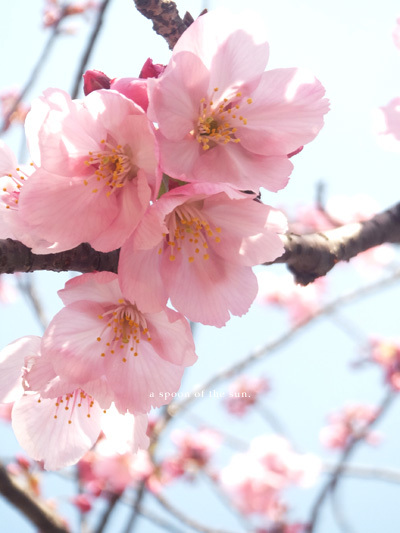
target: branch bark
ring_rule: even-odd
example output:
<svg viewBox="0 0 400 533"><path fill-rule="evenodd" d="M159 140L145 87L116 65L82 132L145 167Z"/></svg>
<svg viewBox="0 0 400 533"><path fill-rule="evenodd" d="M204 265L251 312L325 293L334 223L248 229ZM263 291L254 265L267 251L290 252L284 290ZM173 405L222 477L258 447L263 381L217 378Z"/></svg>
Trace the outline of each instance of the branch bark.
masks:
<svg viewBox="0 0 400 533"><path fill-rule="evenodd" d="M342 261L348 261L360 253L384 243L400 243L400 202L389 209L376 215L369 220L357 223L349 224L325 232L300 235L289 233L282 237L286 252L273 263L286 263L290 271L294 274L296 282L305 285L326 274L338 263Z"/></svg>
<svg viewBox="0 0 400 533"><path fill-rule="evenodd" d="M400 243L400 202L393 207L364 222L346 225L324 232L301 235L290 233L282 236L285 248L284 254L272 263L286 263L288 267L295 276L296 282L305 285L313 281L318 277L325 276L336 264L342 261L348 261L360 253L384 243ZM106 271L117 272L118 268L119 250L108 253L104 253L93 250L88 243L84 243L71 250L53 254L43 255L33 254L29 248L17 241L7 239L0 241L0 273L29 272L39 270L60 271L74 271L84 273L96 271Z"/></svg>
<svg viewBox="0 0 400 533"><path fill-rule="evenodd" d="M153 22L153 27L154 31L166 40L171 50L172 50L179 38L193 20L193 19L187 12L182 20L180 16L176 4L170 0L134 0L136 7L140 13Z"/></svg>
<svg viewBox="0 0 400 533"><path fill-rule="evenodd" d="M34 524L38 527L38 530L48 533L68 533L69 531L64 522L52 511L23 489L10 475L4 466L0 464L0 493L24 515Z"/></svg>

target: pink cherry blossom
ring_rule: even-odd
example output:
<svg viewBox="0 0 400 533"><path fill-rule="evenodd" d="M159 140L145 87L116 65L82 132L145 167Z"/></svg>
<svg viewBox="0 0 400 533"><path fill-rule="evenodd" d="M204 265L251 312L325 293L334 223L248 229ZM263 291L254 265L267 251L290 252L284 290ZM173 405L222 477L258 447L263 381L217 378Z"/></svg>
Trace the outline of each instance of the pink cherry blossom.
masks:
<svg viewBox="0 0 400 533"><path fill-rule="evenodd" d="M13 152L4 142L0 140L0 239L13 238L17 240L23 231L23 227L19 218L18 209L20 191L24 182L28 176L21 169Z"/></svg>
<svg viewBox="0 0 400 533"><path fill-rule="evenodd" d="M158 124L161 167L170 176L187 181L226 182L242 190L258 190L261 186L275 192L286 185L293 166L287 156L315 138L323 124L323 116L328 110L328 102L323 97L325 91L320 83L308 73L297 69L277 69L265 72L269 51L264 31L256 17L246 20L221 10L216 10L200 17L186 30L176 45L171 59L164 73L156 80L149 79L149 117Z"/></svg>
<svg viewBox="0 0 400 533"><path fill-rule="evenodd" d="M283 253L283 245L278 234L286 231L286 221L282 214L254 200L254 195L244 194L225 185L197 183L176 188L161 197L149 210L138 229L121 249L119 273L122 290L129 298L134 299L143 310L160 310L170 297L173 306L191 320L220 327L230 318L230 314L240 316L247 312L257 293L257 282L251 266L275 259Z"/></svg>
<svg viewBox="0 0 400 533"><path fill-rule="evenodd" d="M256 437L251 443L248 452L241 454L234 455L229 465L222 470L221 479L223 486L232 497L239 510L245 514L259 514L273 521L281 520L285 517L286 507L282 499L282 491L293 484L308 485L313 484L320 469L320 462L316 457L309 454L302 455L295 453L285 439L272 435Z"/></svg>
<svg viewBox="0 0 400 533"><path fill-rule="evenodd" d="M166 404L165 395L178 391L185 366L194 364L197 359L189 324L182 315L168 308L152 313L142 312L139 305L123 296L119 288L117 275L107 272L82 275L68 281L64 289L58 292L66 306L52 319L43 337L42 348L43 357L50 359L56 373L61 379L80 386L106 409L114 402L119 412L146 413L152 408Z"/></svg>
<svg viewBox="0 0 400 533"><path fill-rule="evenodd" d="M94 445L102 429L111 444L117 442L115 449L123 445L134 452L149 445L149 439L146 434L147 424L147 417L143 415L134 416L129 414L123 415L110 410L106 413L99 405L97 401L81 388L60 379L55 373L50 361L41 355L39 337L24 337L9 345L0 352L0 374L2 378L0 385L0 401L7 402L15 401L12 411L12 426L17 439L21 445L33 459L44 462L44 467L49 470L58 469L75 463ZM35 387L39 381L46 383L45 387Z"/></svg>
<svg viewBox="0 0 400 533"><path fill-rule="evenodd" d="M256 403L260 394L268 392L269 388L269 382L264 378L253 376L241 376L231 384L229 388L229 397L226 399L225 404L228 412L237 416L242 416L248 412L249 407Z"/></svg>
<svg viewBox="0 0 400 533"><path fill-rule="evenodd" d="M395 46L399 49L400 49L400 16L396 21L396 25L393 31L392 35Z"/></svg>
<svg viewBox="0 0 400 533"><path fill-rule="evenodd" d="M93 464L93 473L102 485L104 490L111 491L115 493L122 493L129 485L136 485L150 477L154 469L153 465L146 450L140 450L135 454L130 452L118 453L108 446L107 440L101 440L96 446L96 458Z"/></svg>
<svg viewBox="0 0 400 533"><path fill-rule="evenodd" d="M2 141L0 141L0 239L10 238L22 241L28 246L35 249L37 253L48 253L58 251L59 247L55 243L47 241L23 220L20 215L20 196L22 189L26 184L34 169L32 165L18 165L16 158L10 148Z"/></svg>
<svg viewBox="0 0 400 533"><path fill-rule="evenodd" d="M15 102L19 100L21 91L17 87L12 87L0 91L0 115L3 121L2 130L7 131L11 124L23 124L25 120L26 116L29 111L29 106L20 101L15 107Z"/></svg>
<svg viewBox="0 0 400 533"><path fill-rule="evenodd" d="M88 242L95 248L102 251L110 251L119 247L133 231L149 204L150 199L158 192L159 184L156 156L156 147L152 126L141 108L119 93L111 90L101 90L92 92L82 100L71 100L67 93L54 89L48 89L41 98L34 101L26 122L26 132L33 160L38 168L24 187L20 199L20 216L44 238L51 242L59 242L58 248L66 249L74 247L82 242Z"/></svg>
<svg viewBox="0 0 400 533"><path fill-rule="evenodd" d="M400 97L395 97L385 106L380 107L374 116L374 127L378 134L378 140L379 144L383 149L394 152L400 152Z"/></svg>
<svg viewBox="0 0 400 533"><path fill-rule="evenodd" d="M374 407L360 404L348 405L340 412L334 413L329 416L329 425L322 428L320 435L320 439L324 446L334 449L344 449L356 438L363 436L368 443L375 444L379 441L377 434L367 429L368 425L375 420L378 414L378 410Z"/></svg>
<svg viewBox="0 0 400 533"><path fill-rule="evenodd" d="M176 453L167 457L161 465L164 482L168 482L178 477L185 476L189 479L193 479L196 473L207 466L210 461L213 454L221 444L222 438L216 431L206 428L195 432L191 431L175 430L171 435L171 440L174 442L178 449Z"/></svg>
<svg viewBox="0 0 400 533"><path fill-rule="evenodd" d="M370 343L371 355L371 359L382 367L385 372L386 381L396 390L400 390L400 342L396 339L385 339L373 338Z"/></svg>

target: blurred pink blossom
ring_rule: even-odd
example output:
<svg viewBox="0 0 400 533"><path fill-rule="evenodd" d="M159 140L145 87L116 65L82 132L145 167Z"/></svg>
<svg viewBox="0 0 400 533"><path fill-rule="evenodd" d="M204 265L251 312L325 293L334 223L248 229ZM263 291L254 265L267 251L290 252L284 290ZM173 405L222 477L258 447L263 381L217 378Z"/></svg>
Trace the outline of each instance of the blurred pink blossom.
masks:
<svg viewBox="0 0 400 533"><path fill-rule="evenodd" d="M386 381L396 390L400 390L400 341L393 339L386 339L372 338L370 344L372 360L382 366L382 367L385 372Z"/></svg>
<svg viewBox="0 0 400 533"><path fill-rule="evenodd" d="M395 27L392 34L393 40L395 45L399 50L400 48L400 17L398 18L397 18Z"/></svg>
<svg viewBox="0 0 400 533"><path fill-rule="evenodd" d="M369 424L374 421L378 413L378 409L374 407L360 404L356 404L347 406L343 409L329 416L329 425L321 429L320 434L320 439L323 445L328 448L337 449L345 449L351 443L353 439L362 436L368 444L376 445L379 441L378 434L368 430Z"/></svg>
<svg viewBox="0 0 400 533"><path fill-rule="evenodd" d="M162 463L162 479L167 483L178 477L185 476L189 479L193 479L194 475L208 464L213 454L220 445L222 438L217 432L206 428L196 431L175 430L171 435L171 440L174 442L178 449L176 453L166 458Z"/></svg>
<svg viewBox="0 0 400 533"><path fill-rule="evenodd" d="M265 378L253 376L240 376L238 379L231 383L229 390L229 396L225 401L225 405L228 411L229 412L237 416L242 416L248 412L249 407L256 403L260 394L268 392L270 388L268 382Z"/></svg>
<svg viewBox="0 0 400 533"><path fill-rule="evenodd" d="M301 455L293 451L289 443L283 438L273 435L256 437L251 443L249 451L245 453L234 455L229 465L221 471L221 481L226 490L232 497L239 510L245 514L257 513L273 521L285 519L286 507L282 499L282 491L292 485L308 486L314 483L320 470L320 462L318 458L309 454Z"/></svg>

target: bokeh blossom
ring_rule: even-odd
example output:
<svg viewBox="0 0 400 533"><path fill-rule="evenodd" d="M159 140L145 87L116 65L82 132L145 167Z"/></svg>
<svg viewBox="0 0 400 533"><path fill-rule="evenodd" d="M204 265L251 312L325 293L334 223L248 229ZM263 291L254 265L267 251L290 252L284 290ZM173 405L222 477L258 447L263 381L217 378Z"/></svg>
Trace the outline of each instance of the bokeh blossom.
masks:
<svg viewBox="0 0 400 533"><path fill-rule="evenodd" d="M249 450L245 453L234 455L229 465L221 471L221 480L225 489L231 496L238 509L245 514L258 514L273 521L285 519L286 507L282 498L282 491L292 485L299 485L308 486L314 483L320 469L320 462L316 457L309 454L298 454L292 450L290 444L283 438L273 435L256 437L251 443Z"/></svg>

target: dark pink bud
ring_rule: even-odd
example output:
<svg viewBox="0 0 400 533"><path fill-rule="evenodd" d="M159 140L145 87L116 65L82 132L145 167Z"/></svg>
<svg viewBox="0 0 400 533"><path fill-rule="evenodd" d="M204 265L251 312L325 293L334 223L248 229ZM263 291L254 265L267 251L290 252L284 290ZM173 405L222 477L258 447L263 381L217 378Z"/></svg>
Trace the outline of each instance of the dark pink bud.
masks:
<svg viewBox="0 0 400 533"><path fill-rule="evenodd" d="M84 94L87 95L96 90L105 89L110 89L111 79L106 75L102 72L97 70L88 70L83 74L84 82Z"/></svg>
<svg viewBox="0 0 400 533"><path fill-rule="evenodd" d="M83 494L80 494L71 499L71 503L73 503L82 513L86 513L90 511L92 507L92 503L91 502L87 496Z"/></svg>
<svg viewBox="0 0 400 533"><path fill-rule="evenodd" d="M143 66L141 71L139 75L139 78L158 78L164 71L166 67L165 65L158 64L154 64L151 58L148 58Z"/></svg>

